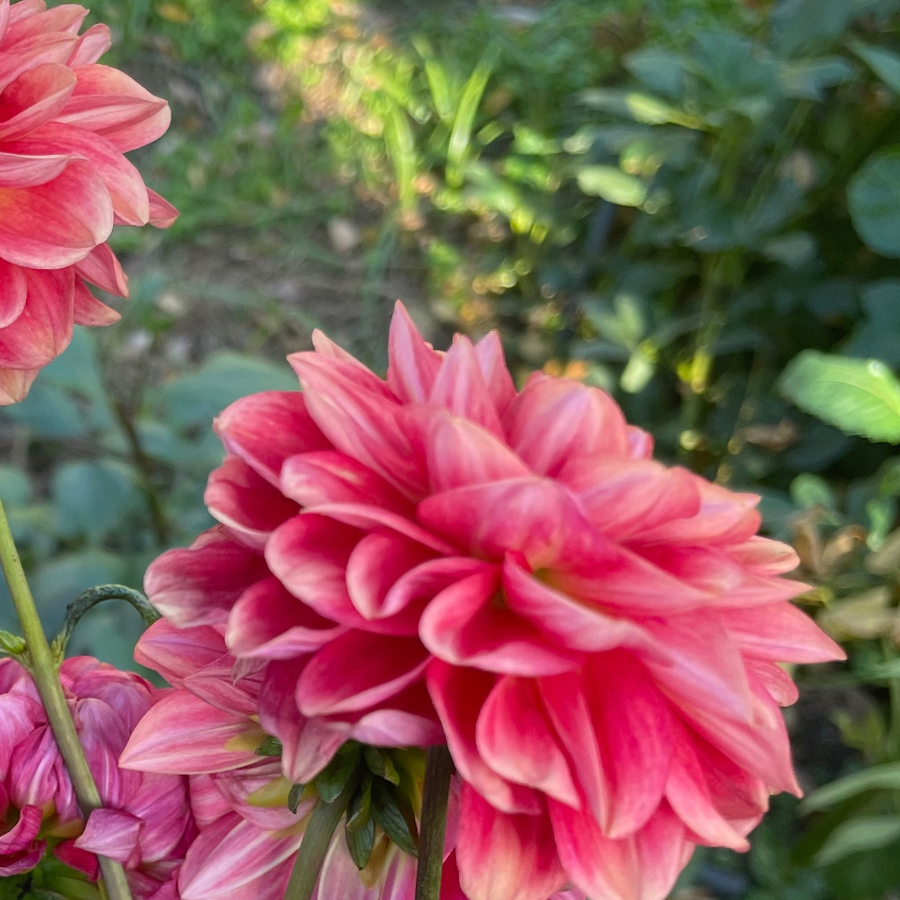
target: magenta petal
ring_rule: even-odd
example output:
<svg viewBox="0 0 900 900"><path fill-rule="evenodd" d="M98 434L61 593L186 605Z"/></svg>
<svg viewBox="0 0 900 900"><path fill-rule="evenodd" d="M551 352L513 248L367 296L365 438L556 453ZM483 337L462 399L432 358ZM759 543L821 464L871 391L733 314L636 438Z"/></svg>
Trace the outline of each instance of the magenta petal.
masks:
<svg viewBox="0 0 900 900"><path fill-rule="evenodd" d="M35 186L52 180L59 176L68 164L69 156L59 154L45 155L23 155L18 153L0 152L0 188L21 188Z"/></svg>
<svg viewBox="0 0 900 900"><path fill-rule="evenodd" d="M532 790L509 782L491 769L482 758L476 746L476 723L481 708L497 680L495 676L477 670L454 667L434 659L427 669L427 687L444 728L448 745L455 764L462 778L469 783L496 808L505 812L537 814L542 808L539 794Z"/></svg>
<svg viewBox="0 0 900 900"><path fill-rule="evenodd" d="M80 36L71 56L67 62L68 67L81 66L94 63L111 47L111 35L109 27L99 23L90 27Z"/></svg>
<svg viewBox="0 0 900 900"><path fill-rule="evenodd" d="M296 454L312 451L330 449L330 444L308 413L303 395L299 392L279 391L267 391L245 397L228 406L214 421L214 428L228 451L243 459L276 488L280 486L280 476L285 460Z"/></svg>
<svg viewBox="0 0 900 900"><path fill-rule="evenodd" d="M24 307L16 320L0 331L0 367L29 370L39 368L49 363L64 351L71 340L74 321L74 273L70 268L59 271L24 270L27 295Z"/></svg>
<svg viewBox="0 0 900 900"><path fill-rule="evenodd" d="M188 628L179 628L165 619L160 619L149 627L140 638L135 649L135 661L158 672L173 685L178 686L182 679L222 657L226 651L225 643L220 633L214 628L207 626Z"/></svg>
<svg viewBox="0 0 900 900"><path fill-rule="evenodd" d="M6 143L30 132L52 119L62 110L75 88L76 78L73 72L64 65L46 63L23 72L4 88L0 96L0 142Z"/></svg>
<svg viewBox="0 0 900 900"><path fill-rule="evenodd" d="M383 599L382 608L384 615L389 616L398 614L410 607L432 599L447 587L484 569L486 564L474 559L452 556L440 558L425 562L409 570L396 581Z"/></svg>
<svg viewBox="0 0 900 900"><path fill-rule="evenodd" d="M476 736L477 747L483 759L495 772L511 781L531 787L574 807L581 807L580 797L572 778L568 763L550 723L543 705L536 680L505 676L499 679L482 707L477 723Z"/></svg>
<svg viewBox="0 0 900 900"><path fill-rule="evenodd" d="M241 596L229 617L226 638L229 650L237 657L248 656L263 659L288 659L314 651L340 634L344 628L323 617L285 589L277 578L269 577L248 588Z"/></svg>
<svg viewBox="0 0 900 900"><path fill-rule="evenodd" d="M546 814L532 816L507 814L497 811L470 786L464 783L461 797L460 820L456 851L461 886L468 900L543 900L564 886L567 879L556 853L550 824Z"/></svg>
<svg viewBox="0 0 900 900"><path fill-rule="evenodd" d="M491 331L475 345L475 354L482 372L485 384L497 414L502 417L516 396L516 389L506 364L500 334L496 331Z"/></svg>
<svg viewBox="0 0 900 900"><path fill-rule="evenodd" d="M82 260L76 264L76 272L80 276L108 293L124 297L128 296L127 278L113 252L106 242L96 247Z"/></svg>
<svg viewBox="0 0 900 900"><path fill-rule="evenodd" d="M426 747L443 743L445 738L429 695L423 683L417 682L391 699L386 708L376 708L362 715L352 726L351 737L363 743L385 747Z"/></svg>
<svg viewBox="0 0 900 900"><path fill-rule="evenodd" d="M121 863L136 866L141 859L138 843L144 824L142 820L123 810L106 808L93 810L89 817L84 831L74 843L77 848L108 857Z"/></svg>
<svg viewBox="0 0 900 900"><path fill-rule="evenodd" d="M19 318L25 307L28 291L28 286L24 272L20 267L12 265L0 259L0 328L6 328Z"/></svg>
<svg viewBox="0 0 900 900"><path fill-rule="evenodd" d="M397 301L391 322L388 353L389 359L387 382L394 394L403 401L409 403L426 403L441 362L441 355L434 351L430 344L425 342L412 321L402 303Z"/></svg>
<svg viewBox="0 0 900 900"><path fill-rule="evenodd" d="M298 707L305 716L324 715L363 710L378 703L382 703L422 677L429 656L417 638L374 635L359 631L350 631L334 640L316 653L304 669L297 686Z"/></svg>

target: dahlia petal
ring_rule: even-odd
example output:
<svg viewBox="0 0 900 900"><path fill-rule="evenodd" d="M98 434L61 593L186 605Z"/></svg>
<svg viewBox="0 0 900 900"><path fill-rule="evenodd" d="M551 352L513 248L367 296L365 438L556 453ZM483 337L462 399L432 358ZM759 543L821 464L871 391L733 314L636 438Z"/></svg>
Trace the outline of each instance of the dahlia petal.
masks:
<svg viewBox="0 0 900 900"><path fill-rule="evenodd" d="M117 764L117 758L127 743L129 732L123 719L106 703L93 698L82 698L75 703L74 718L87 761L104 804L117 808L124 806L128 798L140 786L141 776L134 772L119 771Z"/></svg>
<svg viewBox="0 0 900 900"><path fill-rule="evenodd" d="M516 396L516 389L506 364L500 334L496 331L492 331L475 344L475 352L489 396L498 415L502 417Z"/></svg>
<svg viewBox="0 0 900 900"><path fill-rule="evenodd" d="M286 590L277 578L271 577L258 582L243 593L230 614L226 634L226 642L231 653L238 657L245 656L271 660L288 659L312 652L340 634L345 629L322 616Z"/></svg>
<svg viewBox="0 0 900 900"><path fill-rule="evenodd" d="M117 311L97 300L80 278L76 278L74 283L73 306L73 320L76 325L98 327L111 325L119 321L122 317Z"/></svg>
<svg viewBox="0 0 900 900"><path fill-rule="evenodd" d="M579 456L606 455L624 456L627 452L626 422L617 404L603 391L574 382L537 374L530 377L524 389L506 411L503 422L509 444L536 474L556 477L568 459Z"/></svg>
<svg viewBox="0 0 900 900"><path fill-rule="evenodd" d="M598 896L612 900L664 900L690 856L691 847L685 840L683 826L671 812L660 811L637 835L621 840L614 840L604 837L593 818L580 811L551 800L549 806L556 844L563 867L576 886L590 896Z"/></svg>
<svg viewBox="0 0 900 900"><path fill-rule="evenodd" d="M26 849L37 837L41 826L43 814L39 807L31 805L26 805L19 812L19 818L15 825L0 836L0 856L11 855Z"/></svg>
<svg viewBox="0 0 900 900"><path fill-rule="evenodd" d="M588 520L602 532L621 541L663 522L690 517L699 512L700 498L694 476L681 468L667 469L658 463L647 460L598 459L594 457L580 457L564 465L560 478L578 497L579 502Z"/></svg>
<svg viewBox="0 0 900 900"><path fill-rule="evenodd" d="M764 537L754 536L744 543L727 546L724 550L732 560L757 574L778 575L791 571L800 565L800 559L796 552L790 545Z"/></svg>
<svg viewBox="0 0 900 900"><path fill-rule="evenodd" d="M361 386L357 369L349 363L311 353L298 353L288 357L304 388L307 407L318 425L336 448L376 472L405 495L420 496L424 493L425 476L406 429L401 426L400 415L401 407L382 391ZM375 376L369 373L376 383L382 384Z"/></svg>
<svg viewBox="0 0 900 900"><path fill-rule="evenodd" d="M313 451L330 449L330 444L308 413L303 395L293 391L266 391L237 400L223 411L214 421L214 429L229 452L243 459L271 484L278 487L282 468L286 460L293 455Z"/></svg>
<svg viewBox="0 0 900 900"><path fill-rule="evenodd" d="M466 783L462 788L459 826L456 851L461 887L469 900L543 900L564 886L567 879L556 853L547 814L531 816L507 814L497 811Z"/></svg>
<svg viewBox="0 0 900 900"><path fill-rule="evenodd" d="M3 728L0 732L0 772L6 773L13 753L19 742L32 732L37 724L45 722L45 715L40 705L35 703L34 699L24 694L14 693L1 693L0 698L0 719L3 723ZM5 806L0 802L0 809Z"/></svg>
<svg viewBox="0 0 900 900"><path fill-rule="evenodd" d="M611 839L627 837L643 827L659 806L667 780L671 759L672 715L665 700L640 665L628 653L617 651L592 657L584 684L588 705L591 710L602 762L609 786L607 817L600 824L605 835Z"/></svg>
<svg viewBox="0 0 900 900"><path fill-rule="evenodd" d="M19 42L15 47L5 46L0 64L0 91L23 73L43 64L64 64L71 54L77 42L77 38L74 34L62 33L49 33L38 35ZM4 37L4 46L8 42ZM15 7L22 6L18 2Z"/></svg>
<svg viewBox="0 0 900 900"><path fill-rule="evenodd" d="M32 187L52 180L59 176L71 160L68 156L59 154L30 156L17 153L0 152L0 188L19 188Z"/></svg>
<svg viewBox="0 0 900 900"><path fill-rule="evenodd" d="M210 475L203 500L213 517L228 527L230 533L247 546L262 551L268 538L275 529L298 512L297 504L285 497L238 456L228 455L220 467Z"/></svg>
<svg viewBox="0 0 900 900"><path fill-rule="evenodd" d="M124 810L102 808L93 810L88 818L84 831L77 839L74 846L79 849L102 855L126 865L135 867L142 861L138 843L144 824L142 820Z"/></svg>
<svg viewBox="0 0 900 900"><path fill-rule="evenodd" d="M416 638L375 635L359 631L351 631L340 636L317 652L307 664L297 684L297 703L301 713L308 716L336 714L364 710L393 696L423 676L428 654Z"/></svg>
<svg viewBox="0 0 900 900"><path fill-rule="evenodd" d="M578 656L550 642L535 628L495 602L499 595L500 579L496 567L486 567L483 571L451 585L433 599L423 614L418 628L421 640L431 653L450 664L477 667L504 674L530 676L551 675L570 670L579 666Z"/></svg>
<svg viewBox="0 0 900 900"><path fill-rule="evenodd" d="M95 854L77 847L74 840L69 839L57 843L53 848L53 856L65 865L87 875L89 881L96 881L100 873L98 858ZM136 857L135 866L140 862L140 857Z"/></svg>
<svg viewBox="0 0 900 900"><path fill-rule="evenodd" d="M125 73L113 68L97 64L87 64L73 69L77 77L77 83L71 99L56 121L90 131L107 139L122 153L145 146L163 135L170 124L171 113L167 102L152 95Z"/></svg>
<svg viewBox="0 0 900 900"><path fill-rule="evenodd" d="M201 832L190 847L180 872L178 885L182 900L217 900L240 888L245 890L240 896L259 896L246 888L254 880L273 872L276 867L297 852L302 838L300 831L289 830L286 835L268 831L232 813Z"/></svg>
<svg viewBox="0 0 900 900"><path fill-rule="evenodd" d="M431 417L426 430L428 470L432 491L441 492L463 487L508 479L527 478L530 473L524 463L501 441L490 432L474 422L445 412Z"/></svg>
<svg viewBox="0 0 900 900"><path fill-rule="evenodd" d="M152 707L135 729L119 759L119 767L163 774L194 774L226 771L248 765L258 760L254 751L264 737L262 731L255 732L246 716L225 712L181 689L165 696Z"/></svg>
<svg viewBox="0 0 900 900"><path fill-rule="evenodd" d="M10 21L10 0L0 0L0 43L2 43L4 37ZM25 0L26 4L29 0Z"/></svg>
<svg viewBox="0 0 900 900"><path fill-rule="evenodd" d="M117 296L128 297L127 277L108 243L103 243L94 248L87 256L76 264L76 271L79 276L102 290Z"/></svg>
<svg viewBox="0 0 900 900"><path fill-rule="evenodd" d="M468 338L457 334L445 356L432 386L428 400L430 404L446 409L452 414L480 426L490 433L502 439L503 433L497 413L490 396L474 347Z"/></svg>
<svg viewBox="0 0 900 900"><path fill-rule="evenodd" d="M177 220L179 213L177 209L152 189L147 189L150 210L149 223L154 227L163 229L169 227Z"/></svg>
<svg viewBox="0 0 900 900"><path fill-rule="evenodd" d="M29 9L26 15L16 15L18 4L14 4L11 9L10 24L4 36L4 43L7 47L31 37L57 32L70 32L75 36L88 13L87 9L75 4L64 4L50 9L36 10L32 13Z"/></svg>
<svg viewBox="0 0 900 900"><path fill-rule="evenodd" d="M48 8L45 0L21 0L13 5L8 0L4 0L3 7L5 10L2 21L3 23L3 34L4 38L9 24L44 11Z"/></svg>
<svg viewBox="0 0 900 900"><path fill-rule="evenodd" d="M799 689L788 674L781 667L774 663L751 659L747 659L745 662L748 669L764 688L769 695L779 706L784 707L792 705L799 699Z"/></svg>
<svg viewBox="0 0 900 900"><path fill-rule="evenodd" d="M382 602L383 613L387 616L397 615L412 605L418 605L418 601L430 600L447 587L482 570L484 566L483 562L463 557L444 557L425 562L411 569L399 578L388 591Z"/></svg>
<svg viewBox="0 0 900 900"><path fill-rule="evenodd" d="M90 162L74 158L57 178L43 184L23 189L0 189L0 256L12 263L33 269L57 269L77 263L109 236L113 223L113 212L109 193Z"/></svg>
<svg viewBox="0 0 900 900"><path fill-rule="evenodd" d="M426 747L443 743L445 738L429 695L423 684L419 682L406 689L390 700L390 708L374 709L366 713L353 724L350 737L362 743L385 747Z"/></svg>
<svg viewBox="0 0 900 900"><path fill-rule="evenodd" d="M26 303L20 315L9 325L0 331L0 367L31 370L39 368L49 363L65 350L72 338L74 319L74 274L72 270L54 271L31 270L24 273L27 292Z"/></svg>
<svg viewBox="0 0 900 900"><path fill-rule="evenodd" d="M26 397L30 388L37 376L39 369L27 370L14 370L0 368L0 407L13 404L21 401Z"/></svg>
<svg viewBox="0 0 900 900"><path fill-rule="evenodd" d="M505 676L498 680L484 704L479 715L476 730L476 741L479 753L485 761L495 772L511 781L539 790L551 797L575 807L580 807L581 803L568 763L544 710L535 680Z"/></svg>
<svg viewBox="0 0 900 900"><path fill-rule="evenodd" d="M353 605L347 589L345 572L350 553L362 535L355 529L327 517L305 513L287 521L273 533L266 546L265 557L271 571L291 594L303 601L325 618L344 624L354 625L364 621Z"/></svg>
<svg viewBox="0 0 900 900"><path fill-rule="evenodd" d="M226 655L184 678L181 686L193 695L208 704L227 713L242 713L247 720L256 713L258 689L258 679L252 677L242 678L236 677L233 657Z"/></svg>
<svg viewBox="0 0 900 900"><path fill-rule="evenodd" d="M76 80L74 73L63 64L45 63L22 73L6 86L0 95L0 142L12 141L50 121L61 111L74 91Z"/></svg>
<svg viewBox="0 0 900 900"><path fill-rule="evenodd" d="M285 460L281 475L281 492L306 508L329 503L361 503L375 505L394 511L405 513L409 511L410 504L382 478L350 456L331 450L305 452Z"/></svg>
<svg viewBox="0 0 900 900"><path fill-rule="evenodd" d="M134 656L136 662L156 671L172 684L178 686L183 679L222 657L226 651L225 643L220 633L210 626L179 628L164 618L154 623L143 633L136 646Z"/></svg>
<svg viewBox="0 0 900 900"><path fill-rule="evenodd" d="M755 658L777 662L813 663L844 659L846 655L842 648L824 633L809 616L791 604L784 602L760 607L724 610L719 614L719 618L731 638L739 643L742 652Z"/></svg>
<svg viewBox="0 0 900 900"><path fill-rule="evenodd" d="M408 403L426 403L441 363L441 356L424 340L401 302L397 300L391 322L388 349L389 361L387 375L387 382L393 393L401 400Z"/></svg>
<svg viewBox="0 0 900 900"><path fill-rule="evenodd" d="M358 387L384 397L390 400L396 399L386 382L380 378L355 357L332 340L319 329L315 329L312 333L312 342L314 346L315 354L318 358L327 360L332 364L333 370L354 383Z"/></svg>
<svg viewBox="0 0 900 900"><path fill-rule="evenodd" d="M417 566L432 559L434 554L422 545L395 534L374 532L367 535L356 545L347 562L346 575L347 588L354 605L365 619L383 618L388 614L384 608L384 601L390 590L401 577Z"/></svg>
<svg viewBox="0 0 900 900"><path fill-rule="evenodd" d="M11 265L0 258L0 328L6 328L18 319L24 310L28 292L28 288L24 272L17 266Z"/></svg>
<svg viewBox="0 0 900 900"><path fill-rule="evenodd" d="M111 47L111 35L109 27L101 23L89 27L79 38L71 55L66 64L71 68L95 63Z"/></svg>
<svg viewBox="0 0 900 900"><path fill-rule="evenodd" d="M654 444L653 436L649 433L635 426L629 425L626 430L627 434L628 452L628 456L633 459L651 459L653 454Z"/></svg>

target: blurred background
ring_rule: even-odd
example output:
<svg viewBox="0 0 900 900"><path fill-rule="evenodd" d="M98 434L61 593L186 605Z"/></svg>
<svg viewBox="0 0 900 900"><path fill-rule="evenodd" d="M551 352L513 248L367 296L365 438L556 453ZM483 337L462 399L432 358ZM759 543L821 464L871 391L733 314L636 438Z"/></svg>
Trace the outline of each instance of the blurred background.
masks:
<svg viewBox="0 0 900 900"><path fill-rule="evenodd" d="M107 58L173 104L173 127L163 139L135 155L147 182L182 210L170 231L118 229L112 241L132 279L121 324L77 333L71 349L42 374L26 403L0 412L0 486L48 628L55 631L67 602L89 585L116 581L139 587L146 564L166 547L185 544L210 523L201 501L206 475L223 457L210 419L233 399L254 391L297 386L284 355L309 346L311 329L319 327L375 368L383 368L390 305L401 297L428 338L443 347L455 329L477 336L498 327L518 377L538 368L613 392L631 421L654 432L659 457L761 496L767 533L794 544L816 589L800 600L850 652L847 665L797 673L804 699L787 713L806 802L777 798L748 855L700 851L675 892L679 900L892 900L900 899L900 611L898 607L900 455L900 210L900 0L535 0L526 4L443 0L96 0L91 20L112 26L115 46ZM82 623L71 647L128 667L141 622L129 609L102 607Z"/></svg>

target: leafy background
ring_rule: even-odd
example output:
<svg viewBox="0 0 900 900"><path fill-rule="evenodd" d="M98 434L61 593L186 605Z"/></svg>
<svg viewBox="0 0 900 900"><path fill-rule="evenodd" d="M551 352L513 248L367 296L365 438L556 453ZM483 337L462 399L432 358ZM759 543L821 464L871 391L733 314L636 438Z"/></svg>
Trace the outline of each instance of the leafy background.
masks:
<svg viewBox="0 0 900 900"><path fill-rule="evenodd" d="M793 543L816 590L800 599L850 653L847 665L798 673L804 698L787 713L806 801L778 798L745 857L723 851L699 852L675 893L682 900L896 900L900 897L900 531L897 520L900 477L900 36L899 0L538 0L522 4L389 0L98 0L92 18L112 25L116 42L109 59L173 102L174 126L162 140L136 155L148 182L182 209L181 219L168 232L121 230L113 238L132 278L122 323L103 332L77 333L71 349L43 373L27 402L0 413L0 485L47 627L55 631L66 603L87 586L116 580L139 587L145 565L165 547L185 544L210 522L201 502L205 478L223 454L209 427L212 417L233 399L256 390L296 386L283 355L306 346L318 326L376 368L382 367L390 304L402 296L427 335L439 345L457 328L476 335L498 326L517 375L541 368L614 392L630 419L655 433L659 455L732 487L759 492L768 533ZM140 623L129 610L101 608L81 625L71 647L128 666Z"/></svg>

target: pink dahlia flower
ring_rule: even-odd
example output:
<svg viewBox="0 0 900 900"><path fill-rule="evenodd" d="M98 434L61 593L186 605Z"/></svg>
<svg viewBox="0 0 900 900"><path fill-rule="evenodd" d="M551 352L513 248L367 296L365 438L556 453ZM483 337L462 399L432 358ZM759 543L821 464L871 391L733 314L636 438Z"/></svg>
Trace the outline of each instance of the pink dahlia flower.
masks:
<svg viewBox="0 0 900 900"><path fill-rule="evenodd" d="M359 729L359 740L382 746L423 746L446 739L463 783L457 849L461 889L470 900L540 900L567 886L609 900L662 900L698 843L742 850L774 791L798 792L780 707L796 700L796 688L778 662L812 663L842 657L841 650L789 601L806 586L780 577L798 564L790 547L758 536L757 497L728 491L684 470L654 462L650 435L628 425L608 394L575 382L536 374L516 391L495 332L476 344L459 335L445 354L431 349L399 305L391 327L388 375L384 381L318 333L315 351L290 356L304 393L262 393L234 403L215 423L229 456L210 479L205 500L220 524L186 550L169 551L150 567L145 584L151 599L174 626L207 626L224 633L229 652L269 681L268 707L279 710L266 728L283 742L285 774L297 782L334 750L327 745L312 766L304 734Z"/></svg>
<svg viewBox="0 0 900 900"><path fill-rule="evenodd" d="M151 900L171 878L195 832L188 802L186 777L146 774L120 769L116 762L135 726L162 693L133 673L126 673L87 657L66 659L61 668L62 682L81 742L105 806L84 822L31 676L13 659L0 661L0 878L29 872L50 855L94 881L98 875L98 852L123 862L136 900Z"/></svg>
<svg viewBox="0 0 900 900"><path fill-rule="evenodd" d="M92 296L88 283L118 296L127 296L126 277L106 242L114 224L169 226L177 215L173 207L146 187L138 170L122 155L162 136L171 119L167 103L149 93L124 73L96 62L110 45L109 28L99 24L78 35L88 10L75 4L47 9L43 0L0 1L0 406L23 399L39 370L60 354L70 341L74 325L109 325L120 315Z"/></svg>

